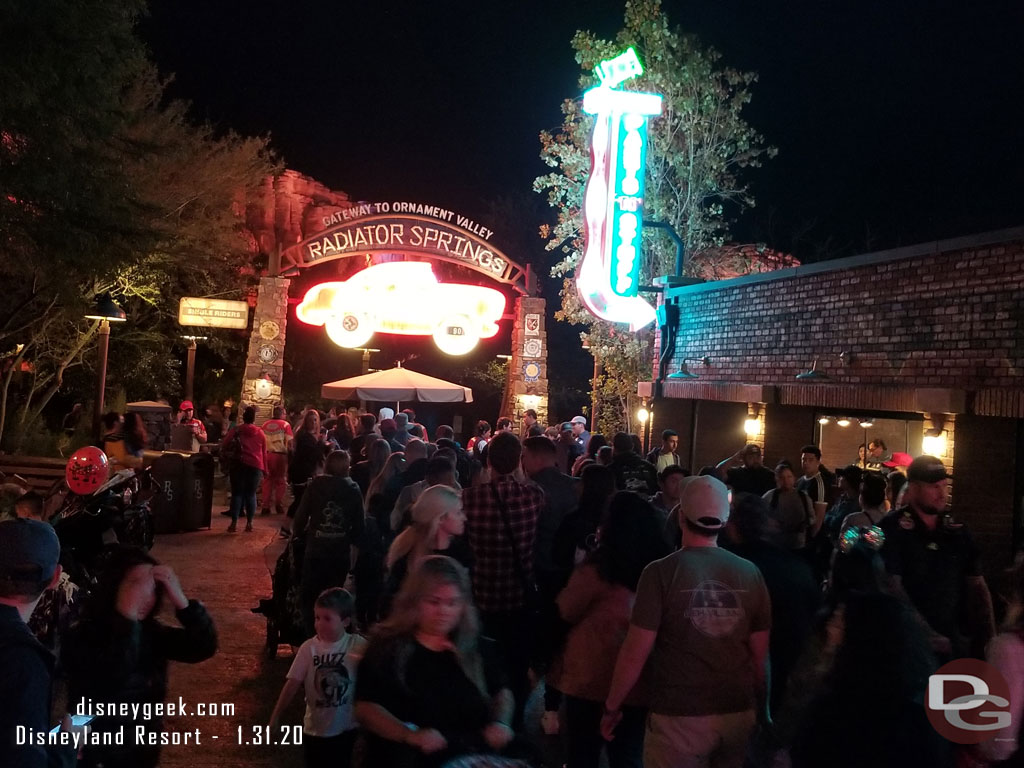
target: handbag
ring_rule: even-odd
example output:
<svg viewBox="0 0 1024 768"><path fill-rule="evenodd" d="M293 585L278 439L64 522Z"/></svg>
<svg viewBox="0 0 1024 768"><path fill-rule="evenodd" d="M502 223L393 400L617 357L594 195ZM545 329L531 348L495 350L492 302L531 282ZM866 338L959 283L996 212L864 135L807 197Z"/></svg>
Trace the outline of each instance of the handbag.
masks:
<svg viewBox="0 0 1024 768"><path fill-rule="evenodd" d="M539 620L542 609L542 601L538 587L535 581L524 572L520 554L513 534L508 515L508 507L495 486L492 482L490 485L491 491L498 505L499 514L502 520L506 537L513 555L513 564L517 577L520 581L523 592L525 606L532 619Z"/></svg>

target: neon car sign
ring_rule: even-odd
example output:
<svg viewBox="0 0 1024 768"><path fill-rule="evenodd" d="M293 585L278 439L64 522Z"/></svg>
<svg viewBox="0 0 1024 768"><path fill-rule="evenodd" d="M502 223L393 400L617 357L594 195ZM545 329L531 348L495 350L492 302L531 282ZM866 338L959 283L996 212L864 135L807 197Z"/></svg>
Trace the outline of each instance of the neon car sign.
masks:
<svg viewBox="0 0 1024 768"><path fill-rule="evenodd" d="M640 268L648 117L662 113L661 95L615 90L611 87L644 71L631 47L625 54L600 64L596 70L603 83L584 94L583 111L597 116L591 142L592 165L584 196L583 213L586 244L575 282L582 302L597 317L614 322L628 323L634 331L655 321L655 309L638 295Z"/></svg>
<svg viewBox="0 0 1024 768"><path fill-rule="evenodd" d="M352 276L348 281L320 283L308 291L296 309L297 318L306 323L325 327L328 337L339 346L352 348L364 346L376 332L409 335L432 336L437 347L447 354L462 355L472 350L481 338L490 338L497 334L499 321L505 310L506 298L499 290L481 286L439 282L427 262L391 262L372 266Z"/></svg>

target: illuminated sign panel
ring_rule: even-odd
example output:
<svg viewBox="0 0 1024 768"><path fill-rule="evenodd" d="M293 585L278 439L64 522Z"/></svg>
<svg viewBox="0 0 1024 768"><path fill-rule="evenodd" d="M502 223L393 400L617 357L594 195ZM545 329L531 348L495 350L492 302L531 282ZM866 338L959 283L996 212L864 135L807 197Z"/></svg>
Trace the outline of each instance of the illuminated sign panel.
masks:
<svg viewBox="0 0 1024 768"><path fill-rule="evenodd" d="M582 302L597 317L614 322L626 322L635 330L655 321L655 310L648 302L638 296L640 269L648 117L661 113L662 99L660 95L613 90L610 86L643 72L632 48L624 55L598 66L602 85L584 93L583 110L597 116L591 142L592 167L585 192L583 210L586 245L577 276L577 288Z"/></svg>
<svg viewBox="0 0 1024 768"><path fill-rule="evenodd" d="M249 308L247 302L191 297L182 297L179 303L178 321L180 325L187 326L238 329L245 329L248 325L248 316Z"/></svg>
<svg viewBox="0 0 1024 768"><path fill-rule="evenodd" d="M329 337L340 346L351 348L364 346L376 332L409 335L432 336L439 349L451 355L465 354L472 350L480 339L493 337L499 330L497 324L505 311L506 299L500 291L482 286L438 282L429 264L420 262L392 262L372 266L343 282L329 282L316 285L308 291L296 310L297 319L308 324L324 326Z"/></svg>

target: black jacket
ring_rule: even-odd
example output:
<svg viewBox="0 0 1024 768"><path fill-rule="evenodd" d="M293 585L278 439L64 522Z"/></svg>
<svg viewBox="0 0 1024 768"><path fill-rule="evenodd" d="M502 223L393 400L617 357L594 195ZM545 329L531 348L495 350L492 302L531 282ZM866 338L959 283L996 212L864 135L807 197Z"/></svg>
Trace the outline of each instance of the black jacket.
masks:
<svg viewBox="0 0 1024 768"><path fill-rule="evenodd" d="M46 766L73 766L75 762L75 751L73 747L17 746L15 742L19 725L45 734L50 727L51 691L52 673L55 660L52 654L35 638L13 606L0 605L0 766L7 768L42 768Z"/></svg>
<svg viewBox="0 0 1024 768"><path fill-rule="evenodd" d="M174 627L151 618L141 622L129 620L117 613L103 627L86 618L73 629L63 648L62 658L69 680L69 700L73 705L84 697L103 703L155 704L164 701L167 693L168 660L195 663L211 658L217 650L217 635L211 618L201 603L192 599L186 608L175 612L182 627ZM162 717L139 721L129 718L99 717L91 725L94 732L113 731L125 725L126 733L125 746L86 747L83 765L127 766L146 768L158 765L159 747L138 747L129 743L135 727L144 726L149 732L162 730Z"/></svg>

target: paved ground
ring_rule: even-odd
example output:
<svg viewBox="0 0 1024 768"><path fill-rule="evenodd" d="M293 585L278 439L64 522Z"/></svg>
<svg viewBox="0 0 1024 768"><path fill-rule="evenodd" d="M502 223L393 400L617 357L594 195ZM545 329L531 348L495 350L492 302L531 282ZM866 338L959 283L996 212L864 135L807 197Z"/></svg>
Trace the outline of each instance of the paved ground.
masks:
<svg viewBox="0 0 1024 768"><path fill-rule="evenodd" d="M170 674L169 702L181 696L191 705L202 703L234 704L234 714L213 717L167 718L167 731L200 729L202 739L198 745L165 747L160 765L174 768L215 766L227 768L238 766L296 768L302 765L301 747L238 744L238 728L242 727L242 738L252 742L252 727L266 725L290 664L290 649L283 645L274 661L264 655L265 619L250 612L260 597L270 596L270 575L264 563L263 547L275 538L281 516L256 517L254 533L225 533L229 519L214 511L213 530L158 536L152 554L176 570L187 595L202 600L214 618L219 635L219 651L213 659L197 665L173 664ZM301 724L303 709L300 695L284 720L289 724Z"/></svg>
<svg viewBox="0 0 1024 768"><path fill-rule="evenodd" d="M165 722L167 732L201 731L199 745L165 746L160 765L165 768L250 768L299 768L303 764L300 746L239 744L239 727L243 741L253 742L252 728L266 725L291 662L291 648L282 645L273 661L264 652L266 623L264 617L250 612L261 597L270 597L271 584L263 553L264 547L276 538L283 516L256 517L254 533L225 533L229 519L221 515L222 506L214 509L213 530L158 536L152 553L158 560L175 568L188 597L200 599L211 613L218 631L219 651L213 659L196 665L172 663L168 701L177 701L180 695L190 707L201 703L234 706L234 714L206 717L171 717ZM542 702L538 691L529 704L527 720L535 726L529 729L543 746L546 766L562 766L558 739L545 739L537 733ZM301 725L304 704L300 694L284 717L285 724Z"/></svg>

